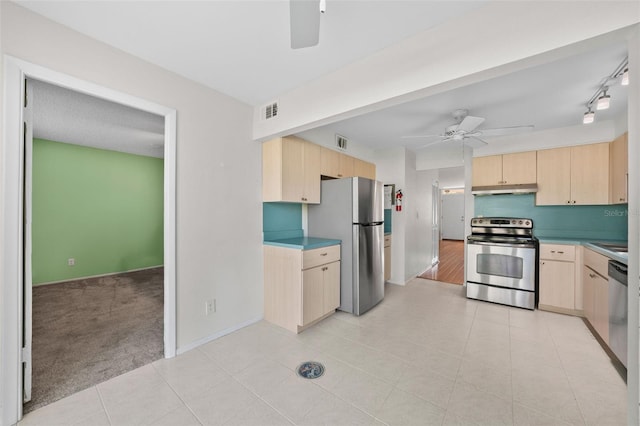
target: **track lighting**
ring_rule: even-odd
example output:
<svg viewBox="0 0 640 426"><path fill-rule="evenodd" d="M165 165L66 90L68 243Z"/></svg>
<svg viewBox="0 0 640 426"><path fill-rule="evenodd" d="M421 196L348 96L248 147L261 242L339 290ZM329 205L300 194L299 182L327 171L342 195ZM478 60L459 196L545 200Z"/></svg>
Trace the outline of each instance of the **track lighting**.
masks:
<svg viewBox="0 0 640 426"><path fill-rule="evenodd" d="M608 109L610 105L610 97L607 93L608 87L604 87L603 92L603 94L598 98L596 108L597 110L601 110Z"/></svg>
<svg viewBox="0 0 640 426"><path fill-rule="evenodd" d="M583 119L583 124L588 124L593 123L595 116L595 112L592 111L590 106L589 108L588 106L588 110L589 111L585 112Z"/></svg>
<svg viewBox="0 0 640 426"><path fill-rule="evenodd" d="M588 110L583 114L583 124L589 124L594 122L595 118L595 112L591 109L595 106L595 110L601 110L608 109L610 106L611 97L607 93L610 84L619 81L622 86L626 86L629 84L628 61L628 57L626 57L614 71L614 72L607 77L601 80L601 84L597 90L589 100L585 104Z"/></svg>

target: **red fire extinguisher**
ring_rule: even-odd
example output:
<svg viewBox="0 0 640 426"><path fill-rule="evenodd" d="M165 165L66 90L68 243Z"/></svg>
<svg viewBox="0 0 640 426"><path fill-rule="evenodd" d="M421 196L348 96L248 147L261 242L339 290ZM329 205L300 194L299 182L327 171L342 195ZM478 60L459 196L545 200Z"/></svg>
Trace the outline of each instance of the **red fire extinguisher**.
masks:
<svg viewBox="0 0 640 426"><path fill-rule="evenodd" d="M397 190L399 191L396 191L396 201L395 206L396 204L396 208L395 210L399 212L402 211L402 199L403 195L401 190Z"/></svg>

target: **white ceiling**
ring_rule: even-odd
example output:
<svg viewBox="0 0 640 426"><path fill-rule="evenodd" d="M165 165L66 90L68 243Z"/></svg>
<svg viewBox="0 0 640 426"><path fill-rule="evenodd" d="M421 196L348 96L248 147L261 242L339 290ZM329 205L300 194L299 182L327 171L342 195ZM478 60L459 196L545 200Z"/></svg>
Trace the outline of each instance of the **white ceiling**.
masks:
<svg viewBox="0 0 640 426"><path fill-rule="evenodd" d="M33 108L33 136L37 138L135 154L162 158L164 153L164 117L139 110L35 80L30 80L28 84L33 87L33 95L31 101Z"/></svg>
<svg viewBox="0 0 640 426"><path fill-rule="evenodd" d="M331 124L323 127L375 150L393 146L404 146L415 151L438 138L415 139L402 139L406 135L439 135L444 133L446 126L456 123L451 113L458 109L467 109L470 115L487 119L477 129L533 125L535 131L580 125L586 108L586 104L604 81L627 56L626 46L621 44L607 46L585 53L569 57L552 63L530 68L504 76L400 105ZM608 93L611 97L611 108L596 112L596 120L601 121L615 119L627 111L627 88L613 83Z"/></svg>
<svg viewBox="0 0 640 426"><path fill-rule="evenodd" d="M268 103L280 94L382 49L412 35L481 6L485 1L327 0L327 12L321 16L320 44L311 48L291 50L289 34L289 2L284 0L144 1L19 1L19 4L85 34L255 106Z"/></svg>
<svg viewBox="0 0 640 426"><path fill-rule="evenodd" d="M260 105L277 98L280 94L443 22L482 6L485 2L374 0L327 0L327 12L322 18L320 44L313 48L292 50L289 46L288 0L242 1L97 1L85 2L52 0L48 1L17 1L23 6L83 33L253 105ZM416 150L429 141L400 139L402 135L425 134L441 134L446 126L453 123L451 111L462 108L469 109L469 114L486 118L481 128L490 128L532 124L539 130L580 124L586 101L626 55L625 47L617 44L548 64L329 125L328 130L346 136L365 148L378 149L401 145ZM616 86L611 89L612 109L597 113L597 121L620 116L626 109L626 89ZM60 115L46 123L56 123L57 129L48 129L43 120L38 130L44 134L51 134L66 126L64 116ZM141 125L129 123L114 131L115 139L129 127L148 132L149 123L143 113ZM74 139L87 141L98 133L92 126ZM74 129L82 131L81 122L71 113ZM90 108L82 107L80 111L97 108L99 104L109 109L114 106L98 102ZM106 123L116 126L126 121L115 119ZM128 121L135 116L125 111ZM139 140L123 144L133 146ZM92 118L84 122L93 126Z"/></svg>

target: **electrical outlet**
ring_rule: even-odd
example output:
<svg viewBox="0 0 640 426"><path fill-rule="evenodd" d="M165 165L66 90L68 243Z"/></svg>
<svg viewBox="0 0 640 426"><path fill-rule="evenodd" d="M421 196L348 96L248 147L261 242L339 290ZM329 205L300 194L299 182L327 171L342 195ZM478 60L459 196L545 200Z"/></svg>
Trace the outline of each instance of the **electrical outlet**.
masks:
<svg viewBox="0 0 640 426"><path fill-rule="evenodd" d="M216 300L214 299L206 300L205 313L207 316L211 314L216 312Z"/></svg>
<svg viewBox="0 0 640 426"><path fill-rule="evenodd" d="M69 258L68 261L68 266L75 266L75 259L73 258Z"/></svg>

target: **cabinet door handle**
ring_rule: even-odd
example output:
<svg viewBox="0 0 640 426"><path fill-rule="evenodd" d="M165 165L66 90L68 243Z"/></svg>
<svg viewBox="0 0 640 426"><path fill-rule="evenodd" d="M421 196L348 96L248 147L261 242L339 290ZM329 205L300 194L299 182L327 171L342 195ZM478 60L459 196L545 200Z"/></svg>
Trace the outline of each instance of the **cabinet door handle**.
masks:
<svg viewBox="0 0 640 426"><path fill-rule="evenodd" d="M327 256L328 254L326 251L325 253L321 253L320 256Z"/></svg>
<svg viewBox="0 0 640 426"><path fill-rule="evenodd" d="M324 271L328 270L328 267L324 267L323 266L322 271Z"/></svg>
<svg viewBox="0 0 640 426"><path fill-rule="evenodd" d="M576 202L577 201L573 200L573 204L576 204Z"/></svg>
<svg viewBox="0 0 640 426"><path fill-rule="evenodd" d="M560 254L564 254L564 251L559 251L556 253Z"/></svg>
<svg viewBox="0 0 640 426"><path fill-rule="evenodd" d="M343 175L341 174L336 175L339 177L343 177Z"/></svg>
<svg viewBox="0 0 640 426"><path fill-rule="evenodd" d="M556 251L555 250L551 250L551 253L556 253Z"/></svg>
<svg viewBox="0 0 640 426"><path fill-rule="evenodd" d="M571 204L571 201L569 200L568 199L567 204Z"/></svg>
<svg viewBox="0 0 640 426"><path fill-rule="evenodd" d="M619 201L625 201L625 198L620 198Z"/></svg>
<svg viewBox="0 0 640 426"><path fill-rule="evenodd" d="M592 278L596 278L596 274L590 273L589 272L589 277Z"/></svg>

